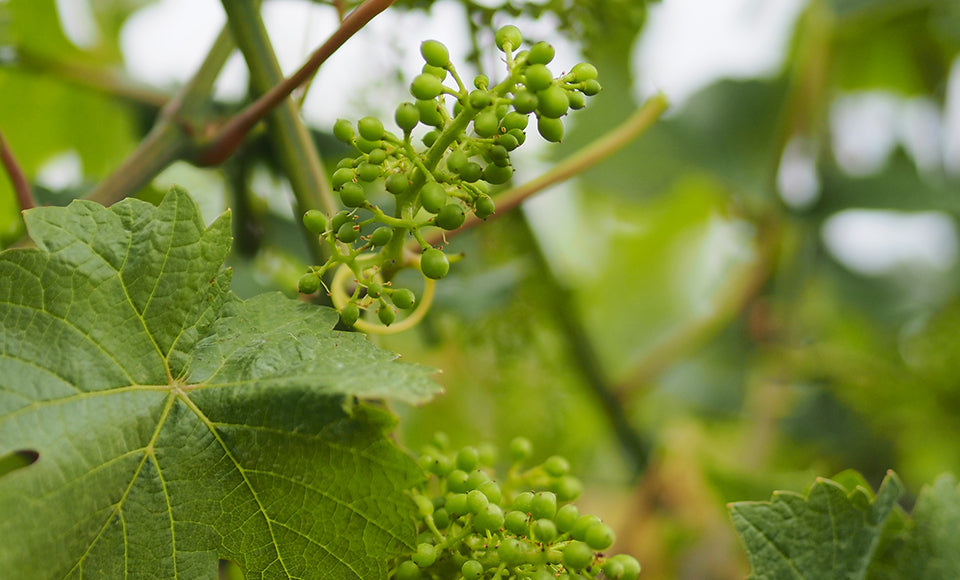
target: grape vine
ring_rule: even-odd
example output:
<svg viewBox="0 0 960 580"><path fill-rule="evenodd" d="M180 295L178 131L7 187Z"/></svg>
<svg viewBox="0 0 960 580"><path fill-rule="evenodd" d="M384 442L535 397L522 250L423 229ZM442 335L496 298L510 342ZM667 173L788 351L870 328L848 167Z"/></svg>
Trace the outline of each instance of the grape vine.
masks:
<svg viewBox="0 0 960 580"><path fill-rule="evenodd" d="M582 492L582 484L570 472L569 461L559 456L552 456L536 465L526 467L533 451L530 441L520 436L511 442L508 449L510 466L504 480L498 482L492 466L497 463L497 450L488 446L452 449L444 434L438 434L422 452L419 462L431 477L412 491L419 513L418 525L419 543L414 553L395 562L391 577L396 580L439 579L506 579L527 580L586 579L635 580L641 571L637 560L626 554L605 555L615 542L614 531L595 515L581 514L573 502Z"/></svg>
<svg viewBox="0 0 960 580"><path fill-rule="evenodd" d="M434 40L423 41L420 51L425 62L421 73L413 79L408 90L415 101L400 103L393 118L401 133L390 132L376 117L364 117L355 124L342 118L333 127L334 136L357 149L357 156L341 160L332 176L332 184L344 208L332 217L313 209L303 216L304 224L328 250L329 256L323 264L310 267L298 282L301 294L319 292L326 274L333 273L329 290L344 324L368 332L395 332L409 327L422 317L431 302L434 281L445 277L458 257L447 254L441 244L432 245L422 233L428 227L450 232L461 227L469 213L483 220L494 214L497 206L490 189L508 182L514 174L510 154L524 143L531 113L535 116L537 132L547 141L559 142L564 134L563 115L585 106L587 98L601 91L595 66L581 62L557 77L548 67L556 52L547 42L537 42L524 51L521 31L511 24L498 29L495 39L507 67L505 78L495 83L482 74L474 78L472 88L466 87L443 44ZM425 280L419 300L411 289L392 285L396 273L415 267ZM420 125L430 129L421 137L422 149L414 144L413 130ZM363 313L375 311L379 324L364 320ZM420 253L408 250L407 240L412 239ZM399 310L409 313L395 325Z"/></svg>

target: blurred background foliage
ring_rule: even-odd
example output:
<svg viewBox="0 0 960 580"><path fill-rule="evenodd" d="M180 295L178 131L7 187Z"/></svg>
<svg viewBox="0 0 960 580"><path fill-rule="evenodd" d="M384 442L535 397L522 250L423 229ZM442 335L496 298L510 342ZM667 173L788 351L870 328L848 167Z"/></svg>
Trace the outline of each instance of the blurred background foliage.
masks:
<svg viewBox="0 0 960 580"><path fill-rule="evenodd" d="M944 470L960 473L956 442L960 436L960 286L956 231L960 208L960 4L952 0L808 0L793 27L787 56L775 74L760 78L721 79L686 99L641 138L571 182L547 192L510 214L449 241L467 256L441 285L433 311L417 329L377 341L408 359L436 366L447 394L420 408L397 408L400 442L415 451L440 429L458 446L528 436L542 455L564 454L588 486L582 502L618 528L618 549L639 556L647 578L737 578L746 575L746 563L726 514L726 502L768 498L773 489L802 490L815 477L857 468L876 487L888 469L895 469L914 492ZM143 137L172 87L149 87L124 73L119 33L129 16L152 3L147 0L89 0L97 40L80 47L67 38L56 0L0 1L0 128L43 203L64 205L113 171ZM517 161L529 177L615 128L638 106L636 68L630 57L642 36L647 9L635 0L463 1L478 67L492 27L516 18L547 19L599 68L605 89L585 110L571 116L564 144ZM188 186L211 216L232 205L238 220L234 289L244 297L273 288L291 294L308 257L267 145L254 141L221 169L200 171L176 163L138 195L151 200L172 181ZM7 246L23 235L18 207L6 179L0 183L0 240ZM345 153L316 125L315 138L330 167ZM434 13L439 1L400 0L392 10ZM889 144L872 158L861 152L875 141ZM211 110L228 112L236 103L218 102Z"/></svg>

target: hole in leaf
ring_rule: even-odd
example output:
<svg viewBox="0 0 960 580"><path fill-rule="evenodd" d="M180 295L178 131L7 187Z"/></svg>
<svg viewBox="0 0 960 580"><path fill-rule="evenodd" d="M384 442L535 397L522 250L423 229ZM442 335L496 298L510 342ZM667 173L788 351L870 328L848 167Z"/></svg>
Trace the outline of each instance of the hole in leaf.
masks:
<svg viewBox="0 0 960 580"><path fill-rule="evenodd" d="M14 471L28 466L37 461L39 457L39 452L32 450L19 450L0 456L0 478Z"/></svg>
<svg viewBox="0 0 960 580"><path fill-rule="evenodd" d="M245 577L240 567L237 563L230 560L220 559L218 569L218 580L245 580Z"/></svg>

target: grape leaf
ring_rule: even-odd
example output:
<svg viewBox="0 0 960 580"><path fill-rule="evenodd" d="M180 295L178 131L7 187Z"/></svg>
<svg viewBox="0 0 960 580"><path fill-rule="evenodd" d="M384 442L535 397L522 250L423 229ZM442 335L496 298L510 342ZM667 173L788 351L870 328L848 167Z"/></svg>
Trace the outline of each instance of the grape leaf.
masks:
<svg viewBox="0 0 960 580"><path fill-rule="evenodd" d="M428 379L429 368L395 362L396 356L372 345L362 335L334 331L336 312L269 293L243 302L228 290L230 271L220 269L230 247L229 213L205 227L196 205L185 192L174 187L158 207L131 198L108 209L90 202L27 211L26 224L37 247L0 253L0 457L37 457L35 463L0 475L0 570L14 578L215 578L219 558L236 561L250 578L386 578L386 559L414 548L413 506L403 491L421 478L419 468L384 435L394 422L390 414L357 398L390 398L421 403L439 388Z"/></svg>
<svg viewBox="0 0 960 580"><path fill-rule="evenodd" d="M740 502L731 504L729 508L736 528L745 543L754 579L786 579L865 578L886 523L903 491L902 485L896 475L889 471L875 498L868 487L857 485L849 490L838 482L819 478L806 496L791 492L775 492L770 502Z"/></svg>

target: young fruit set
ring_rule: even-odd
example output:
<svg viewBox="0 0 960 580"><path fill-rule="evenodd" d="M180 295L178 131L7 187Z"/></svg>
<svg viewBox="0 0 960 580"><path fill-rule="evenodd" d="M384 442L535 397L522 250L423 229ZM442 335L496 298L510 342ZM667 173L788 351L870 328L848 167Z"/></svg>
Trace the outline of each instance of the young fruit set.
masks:
<svg viewBox="0 0 960 580"><path fill-rule="evenodd" d="M419 510L419 541L415 554L397 561L390 576L395 580L438 579L569 580L586 579L635 580L640 574L640 564L632 557L624 554L607 556L603 552L612 546L615 539L613 530L594 515L581 515L573 502L581 493L581 483L569 473L569 463L562 457L552 456L532 468L523 466L533 453L531 443L523 438L514 439L509 446L510 466L504 481L496 481L491 466L496 463L496 451L490 447L467 447L454 451L441 433L422 452L420 463L431 477L412 492Z"/></svg>
<svg viewBox="0 0 960 580"><path fill-rule="evenodd" d="M601 91L594 65L580 63L556 78L547 66L554 58L554 48L546 42L537 42L527 50L520 50L524 38L514 25L499 28L494 38L508 70L504 79L495 84L485 75L475 77L472 90L466 86L449 58L447 47L431 39L420 45L425 66L409 87L415 102L403 102L396 108L395 121L403 136L387 131L380 119L365 117L355 125L341 118L334 124L334 136L357 149L357 156L341 160L332 176L332 185L345 208L331 217L318 210L309 210L303 217L306 228L319 236L330 255L324 264L311 267L299 280L299 292L310 294L319 291L324 275L339 268L330 290L344 324L370 331L378 330L360 319L362 311L376 309L381 331L395 322L397 311L427 308L433 281L447 276L452 258L426 240L423 233L427 227L450 231L462 226L469 212L484 220L495 212L495 203L490 194L490 187L504 184L514 175L509 154L525 142L530 113L535 114L538 132L548 141L559 142L564 130L561 119L569 110L583 108L586 98ZM425 290L419 301L410 289L392 286L395 273L406 268L417 268L425 279ZM424 147L415 146L413 132L420 124L430 129L420 139ZM415 240L419 253L405 249L409 238ZM382 208L370 200L374 198L386 200Z"/></svg>

